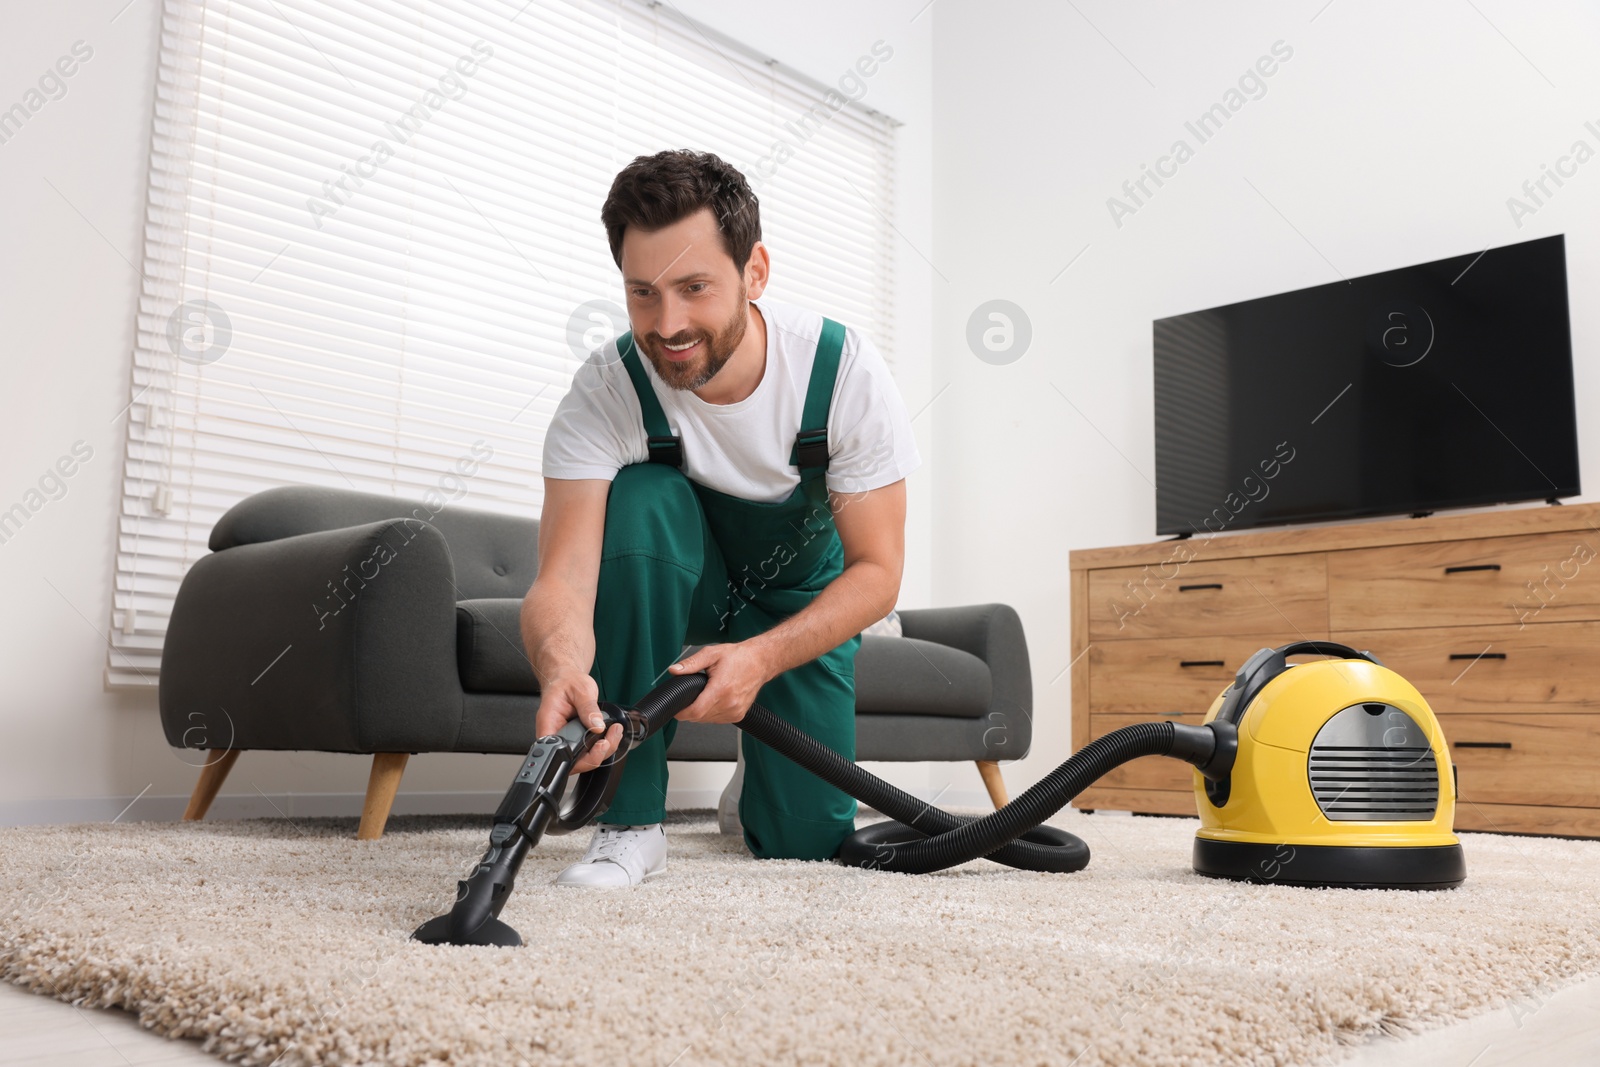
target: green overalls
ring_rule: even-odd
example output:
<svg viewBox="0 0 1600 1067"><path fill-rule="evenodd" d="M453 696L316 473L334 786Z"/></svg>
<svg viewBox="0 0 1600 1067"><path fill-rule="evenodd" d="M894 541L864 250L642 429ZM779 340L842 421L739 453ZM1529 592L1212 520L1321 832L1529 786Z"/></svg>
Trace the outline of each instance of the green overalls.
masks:
<svg viewBox="0 0 1600 1067"><path fill-rule="evenodd" d="M631 705L658 684L685 645L741 641L767 631L808 604L843 570L843 551L826 495L827 418L844 338L844 326L824 318L792 459L802 481L785 501L772 503L743 500L698 484L682 473L682 440L673 435L629 332L617 342L641 405L651 459L619 469L609 490L595 613L596 658L592 671L601 699ZM741 733L746 768L739 809L746 845L756 858L830 859L854 828L856 800ZM773 678L759 692L757 702L848 759L855 756L854 659L861 640L858 634L822 656ZM615 824L659 823L665 815L667 751L678 725L676 720L628 756L615 798L599 821Z"/></svg>

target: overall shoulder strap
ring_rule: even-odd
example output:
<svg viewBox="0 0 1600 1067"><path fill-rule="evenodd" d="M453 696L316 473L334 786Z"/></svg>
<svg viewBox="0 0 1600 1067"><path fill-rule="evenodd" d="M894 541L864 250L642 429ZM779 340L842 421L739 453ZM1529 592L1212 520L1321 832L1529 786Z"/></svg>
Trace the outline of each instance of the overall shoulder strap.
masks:
<svg viewBox="0 0 1600 1067"><path fill-rule="evenodd" d="M814 468L826 471L828 464L827 422L845 335L844 325L824 317L805 399L800 430L797 434L790 462L803 471Z"/></svg>
<svg viewBox="0 0 1600 1067"><path fill-rule="evenodd" d="M653 462L662 462L681 468L683 463L682 439L672 434L656 393L642 364L630 330L617 339L618 351L631 380L641 407L649 451L649 459Z"/></svg>

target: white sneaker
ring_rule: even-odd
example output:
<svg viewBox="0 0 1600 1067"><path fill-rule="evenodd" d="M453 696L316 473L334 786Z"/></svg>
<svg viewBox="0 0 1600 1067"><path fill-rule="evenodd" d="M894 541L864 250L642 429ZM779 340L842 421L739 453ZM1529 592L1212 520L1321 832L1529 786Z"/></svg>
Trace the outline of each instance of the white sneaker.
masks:
<svg viewBox="0 0 1600 1067"><path fill-rule="evenodd" d="M599 824L584 858L560 872L554 884L585 887L630 887L663 872L666 868L666 842L663 824L631 826Z"/></svg>

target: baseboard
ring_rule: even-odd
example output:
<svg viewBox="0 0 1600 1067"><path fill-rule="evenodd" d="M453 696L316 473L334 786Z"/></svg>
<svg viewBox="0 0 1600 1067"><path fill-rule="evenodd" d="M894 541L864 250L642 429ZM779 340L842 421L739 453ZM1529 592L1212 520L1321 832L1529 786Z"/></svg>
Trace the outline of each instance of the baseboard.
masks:
<svg viewBox="0 0 1600 1067"><path fill-rule="evenodd" d="M188 804L188 796L154 796L147 794L141 797L75 798L41 798L0 802L0 826L57 825L98 822L179 821ZM207 814L207 821L258 818L360 817L365 796L359 793L219 794ZM391 814L491 814L499 805L504 792L471 791L451 792L401 792L396 798ZM669 791L668 808L715 807L721 791L705 790Z"/></svg>
<svg viewBox="0 0 1600 1067"><path fill-rule="evenodd" d="M117 821L179 821L188 803L187 795L137 796L89 798L35 798L0 801L0 826L55 825ZM364 796L359 793L265 793L218 795L207 815L208 821L276 817L295 818L334 816L360 818ZM400 792L393 807L393 814L490 814L499 806L503 792ZM934 798L927 789L907 791L945 808L990 808L990 802L984 791L944 789ZM721 795L721 789L668 789L668 809L716 808Z"/></svg>
<svg viewBox="0 0 1600 1067"><path fill-rule="evenodd" d="M0 825L53 825L96 822L179 821L189 802L186 795L144 795L140 797L70 798L41 798L0 802ZM364 798L362 793L255 793L218 795L207 814L208 821L271 817L299 818L330 816L360 817ZM498 805L503 793L473 792L399 793L392 811L396 814L454 814L491 813Z"/></svg>

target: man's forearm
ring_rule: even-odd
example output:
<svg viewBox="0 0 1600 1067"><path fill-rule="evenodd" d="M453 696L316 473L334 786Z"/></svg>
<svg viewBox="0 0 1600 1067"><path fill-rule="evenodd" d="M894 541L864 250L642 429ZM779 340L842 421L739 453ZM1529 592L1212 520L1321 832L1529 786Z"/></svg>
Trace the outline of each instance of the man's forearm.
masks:
<svg viewBox="0 0 1600 1067"><path fill-rule="evenodd" d="M521 611L521 627L528 659L541 685L548 679L564 673L587 674L594 660L593 609L580 594L557 581L536 582L524 599Z"/></svg>
<svg viewBox="0 0 1600 1067"><path fill-rule="evenodd" d="M847 567L803 609L771 629L744 642L749 646L761 652L768 664L769 677L774 677L792 668L808 662L831 650L888 614L898 599L899 577L881 564L867 560L860 560Z"/></svg>

